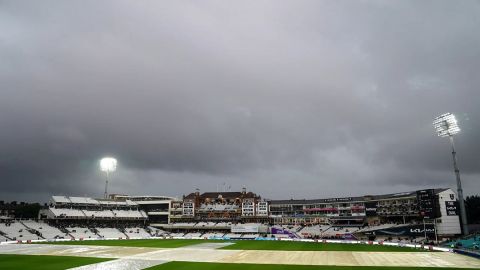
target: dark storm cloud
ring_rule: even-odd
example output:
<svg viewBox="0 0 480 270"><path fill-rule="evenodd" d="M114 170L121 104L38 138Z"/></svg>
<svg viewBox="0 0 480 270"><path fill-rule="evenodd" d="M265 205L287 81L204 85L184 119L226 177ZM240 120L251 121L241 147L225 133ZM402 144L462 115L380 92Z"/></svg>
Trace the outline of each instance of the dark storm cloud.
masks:
<svg viewBox="0 0 480 270"><path fill-rule="evenodd" d="M270 198L331 196L402 191L425 187L454 186L448 141L434 136L431 119L447 110L456 113L463 131L457 138L459 158L467 194L479 191L479 101L478 95L480 59L480 5L474 1L359 1L244 1L235 3L222 1L177 1L152 3L133 1L81 1L75 3L58 1L1 1L0 6L0 164L1 198L46 200L50 194L101 195L102 177L96 165L102 155L113 155L119 159L119 167L112 184L112 193L181 195L197 188L214 190L225 183L236 190L244 186Z"/></svg>

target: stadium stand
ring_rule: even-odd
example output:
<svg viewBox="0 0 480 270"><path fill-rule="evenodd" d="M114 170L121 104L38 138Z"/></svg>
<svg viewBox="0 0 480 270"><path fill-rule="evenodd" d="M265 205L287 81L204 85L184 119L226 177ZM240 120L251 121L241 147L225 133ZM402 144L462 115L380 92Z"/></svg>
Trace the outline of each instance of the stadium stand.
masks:
<svg viewBox="0 0 480 270"><path fill-rule="evenodd" d="M454 241L448 241L443 244L445 246L465 249L480 250L480 235L476 234L475 234L460 238Z"/></svg>
<svg viewBox="0 0 480 270"><path fill-rule="evenodd" d="M76 227L66 227L70 236L76 239L86 239L97 238L100 236L96 234L88 228L86 227L80 227L74 226Z"/></svg>
<svg viewBox="0 0 480 270"><path fill-rule="evenodd" d="M230 228L232 223L230 222L220 222L216 223L214 227L217 229L221 229Z"/></svg>
<svg viewBox="0 0 480 270"><path fill-rule="evenodd" d="M269 236L280 239L286 238L290 238L291 237L287 234L273 234Z"/></svg>
<svg viewBox="0 0 480 270"><path fill-rule="evenodd" d="M207 238L221 238L226 234L222 233L206 233L202 235L202 237Z"/></svg>
<svg viewBox="0 0 480 270"><path fill-rule="evenodd" d="M375 240L388 239L392 241L418 241L427 236L430 240L435 238L437 233L443 239L454 237L460 233L458 214L453 210L456 194L450 189L432 189L381 195L369 195L353 197L301 200L266 200L255 194L244 189L240 192L206 192L202 194L198 191L185 196L180 200L171 197L114 195L107 199L96 199L88 197L64 196L53 196L47 206L39 212L39 217L44 222L30 221L0 223L0 239L7 240L13 239L62 238L146 238L155 236L188 237L219 237L248 239L268 235L278 238L322 238ZM435 224L422 225L425 215L430 216L427 220L442 219ZM467 246L476 245L466 239L462 245ZM439 209L426 209L424 205L433 205ZM0 218L0 222L11 217Z"/></svg>
<svg viewBox="0 0 480 270"><path fill-rule="evenodd" d="M153 236L158 237L170 236L169 235L170 233L158 228L153 227L149 226L147 226L145 230Z"/></svg>
<svg viewBox="0 0 480 270"><path fill-rule="evenodd" d="M327 230L332 226L328 225L310 225L302 228L302 229L297 233L303 237L314 236L318 236L322 235L323 232Z"/></svg>
<svg viewBox="0 0 480 270"><path fill-rule="evenodd" d="M202 236L202 233L187 233L183 236L186 238L197 238Z"/></svg>
<svg viewBox="0 0 480 270"><path fill-rule="evenodd" d="M283 227L283 228L288 230L292 232L300 232L304 227L305 226L297 225L285 225L281 227Z"/></svg>
<svg viewBox="0 0 480 270"><path fill-rule="evenodd" d="M103 228L95 227L96 233L98 235L99 235L104 238L125 238L128 236L119 230L115 228Z"/></svg>
<svg viewBox="0 0 480 270"><path fill-rule="evenodd" d="M259 235L261 234L254 234L246 233L244 234L243 234L239 237L242 239L254 239L261 236Z"/></svg>
<svg viewBox="0 0 480 270"><path fill-rule="evenodd" d="M196 228L214 228L216 226L216 222L199 222L193 226Z"/></svg>
<svg viewBox="0 0 480 270"><path fill-rule="evenodd" d="M49 209L53 216L53 217L58 218L86 218L86 217L85 213L81 210L77 209L57 208L51 208Z"/></svg>
<svg viewBox="0 0 480 270"><path fill-rule="evenodd" d="M114 217L118 218L137 219L144 219L146 215L147 214L142 214L141 211L135 210L112 210Z"/></svg>
<svg viewBox="0 0 480 270"><path fill-rule="evenodd" d="M93 218L91 219L100 218L114 218L115 216L113 212L109 210L102 210L98 211L92 210L82 210L84 214L87 218Z"/></svg>
<svg viewBox="0 0 480 270"><path fill-rule="evenodd" d="M398 225L396 224L386 223L388 224L373 225L362 228L356 231L359 233L362 232L374 231L377 230L393 228L394 227Z"/></svg>
<svg viewBox="0 0 480 270"><path fill-rule="evenodd" d="M321 233L325 236L336 236L341 235L350 234L354 233L360 229L359 227L335 227L333 226L329 228Z"/></svg>
<svg viewBox="0 0 480 270"><path fill-rule="evenodd" d="M240 238L241 236L241 234L233 233L228 233L224 235L224 237L229 238Z"/></svg>
<svg viewBox="0 0 480 270"><path fill-rule="evenodd" d="M30 220L26 221L21 221L26 227L32 229L36 231L40 234L40 236L46 239L68 238L69 237L66 233L55 227L48 225L47 223Z"/></svg>
<svg viewBox="0 0 480 270"><path fill-rule="evenodd" d="M12 240L35 240L44 239L40 236L30 232L28 228L26 227L21 223L17 221L9 221L5 223L0 223L0 232L2 232L4 236L8 237Z"/></svg>
<svg viewBox="0 0 480 270"><path fill-rule="evenodd" d="M153 236L143 228L135 227L128 227L124 229L124 234L126 234L129 238L133 239L134 238L148 238ZM160 233L159 237L161 235Z"/></svg>

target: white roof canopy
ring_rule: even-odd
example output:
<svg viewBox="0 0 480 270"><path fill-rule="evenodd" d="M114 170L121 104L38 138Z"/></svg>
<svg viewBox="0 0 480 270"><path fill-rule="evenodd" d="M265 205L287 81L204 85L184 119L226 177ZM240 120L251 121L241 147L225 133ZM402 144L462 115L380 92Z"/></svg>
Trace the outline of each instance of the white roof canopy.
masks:
<svg viewBox="0 0 480 270"><path fill-rule="evenodd" d="M122 201L104 200L100 200L94 199L90 197L78 197L56 196L52 196L52 201L56 204L67 204L88 205L93 205L114 206L138 206L138 204L137 203L130 200Z"/></svg>

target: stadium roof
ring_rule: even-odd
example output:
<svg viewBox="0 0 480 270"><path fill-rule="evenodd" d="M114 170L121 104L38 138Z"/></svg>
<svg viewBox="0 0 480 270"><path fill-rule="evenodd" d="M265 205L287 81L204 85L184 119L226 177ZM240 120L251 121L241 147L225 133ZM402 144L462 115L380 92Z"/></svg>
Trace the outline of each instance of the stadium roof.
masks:
<svg viewBox="0 0 480 270"><path fill-rule="evenodd" d="M66 204L89 205L96 205L119 206L135 206L139 205L135 202L130 200L120 201L111 200L103 199L94 199L90 197L78 197L56 196L52 196L52 202L56 204Z"/></svg>
<svg viewBox="0 0 480 270"><path fill-rule="evenodd" d="M417 191L412 191L410 192L405 192L388 194L380 195L368 195L357 197L346 197L323 199L305 199L275 200L269 200L269 204L309 204L332 203L353 202L357 202L374 200L391 199L395 198L416 197ZM435 194L448 190L448 188L440 188L438 189L434 189Z"/></svg>
<svg viewBox="0 0 480 270"><path fill-rule="evenodd" d="M100 203L96 200L88 197L69 197L71 203L80 204L98 204Z"/></svg>
<svg viewBox="0 0 480 270"><path fill-rule="evenodd" d="M349 202L364 201L364 197L341 197L343 198L338 198L318 199L300 199L280 200L269 200L270 205L271 204L310 204L331 203L336 203Z"/></svg>
<svg viewBox="0 0 480 270"><path fill-rule="evenodd" d="M381 195L366 195L365 197L369 196L372 197L373 200L388 199L394 198L411 197L415 197L417 193L417 191L412 191L410 192L406 192L389 194ZM448 190L448 188L440 188L438 189L434 189L435 194L437 194L446 190Z"/></svg>
<svg viewBox="0 0 480 270"><path fill-rule="evenodd" d="M71 201L65 196L52 196L52 201L55 203L71 203Z"/></svg>
<svg viewBox="0 0 480 270"><path fill-rule="evenodd" d="M210 198L216 198L214 199L221 197L226 199L247 198L253 198L258 196L254 193L250 192L245 193L239 192L206 192L199 195L199 197L203 199ZM184 198L186 199L194 199L195 197L195 193L191 193Z"/></svg>

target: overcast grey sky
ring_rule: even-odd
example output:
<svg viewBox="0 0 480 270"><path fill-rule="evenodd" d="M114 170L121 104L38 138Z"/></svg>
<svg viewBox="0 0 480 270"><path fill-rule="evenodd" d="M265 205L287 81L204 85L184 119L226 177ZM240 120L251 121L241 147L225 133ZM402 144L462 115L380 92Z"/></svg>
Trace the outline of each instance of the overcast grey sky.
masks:
<svg viewBox="0 0 480 270"><path fill-rule="evenodd" d="M431 123L434 117L447 111L457 115L462 131L456 138L465 194L480 193L480 1L474 1L194 1L0 1L0 200L47 201L52 194L102 196L104 183L97 162L105 154L117 157L120 165L111 182L110 191L115 193L181 196L194 190L213 191L225 182L240 191L242 186L267 198L314 198L400 192L423 188L455 186L448 140L436 137Z"/></svg>

